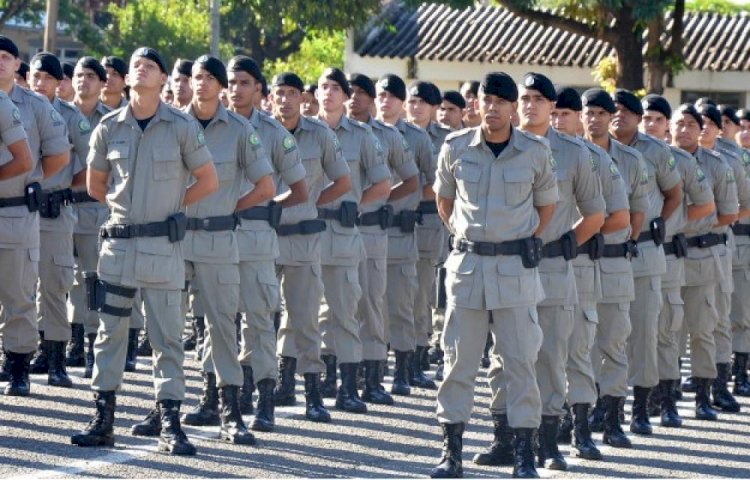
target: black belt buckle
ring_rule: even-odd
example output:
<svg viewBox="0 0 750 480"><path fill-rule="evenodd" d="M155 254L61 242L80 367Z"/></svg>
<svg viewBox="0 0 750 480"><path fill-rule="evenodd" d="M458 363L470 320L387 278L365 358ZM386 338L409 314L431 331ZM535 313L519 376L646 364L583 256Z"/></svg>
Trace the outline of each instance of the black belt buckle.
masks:
<svg viewBox="0 0 750 480"><path fill-rule="evenodd" d="M535 237L529 237L521 240L522 244L521 255L522 263L525 268L537 268L542 257L542 240Z"/></svg>
<svg viewBox="0 0 750 480"><path fill-rule="evenodd" d="M382 230L385 230L392 226L394 213L392 205L383 205L378 211L378 215L379 225Z"/></svg>
<svg viewBox="0 0 750 480"><path fill-rule="evenodd" d="M358 215L358 208L356 202L348 201L342 201L340 205L339 212L340 213L339 220L340 224L344 227L351 228L355 228Z"/></svg>
<svg viewBox="0 0 750 480"><path fill-rule="evenodd" d="M638 246L636 241L632 239L630 239L625 242L626 254L631 258L635 258L639 257L639 251Z"/></svg>
<svg viewBox="0 0 750 480"><path fill-rule="evenodd" d="M560 239L562 250L563 258L567 261L577 258L577 244L575 231L571 230L561 236Z"/></svg>
<svg viewBox="0 0 750 480"><path fill-rule="evenodd" d="M169 216L166 221L168 229L168 238L171 243L182 241L184 239L187 229L187 218L185 214L181 212Z"/></svg>
<svg viewBox="0 0 750 480"><path fill-rule="evenodd" d="M663 244L665 240L666 236L666 231L664 219L661 217L655 217L649 224L649 228L652 235L653 241L657 246Z"/></svg>
<svg viewBox="0 0 750 480"><path fill-rule="evenodd" d="M676 257L679 258L685 257L687 252L688 246L687 239L685 235L681 233L678 233L673 236L672 242Z"/></svg>
<svg viewBox="0 0 750 480"><path fill-rule="evenodd" d="M282 204L271 200L267 206L268 210L268 222L271 228L275 228L280 225L280 222L282 214Z"/></svg>
<svg viewBox="0 0 750 480"><path fill-rule="evenodd" d="M39 211L43 200L41 184L37 182L33 182L25 187L25 199L27 208L29 211L31 213Z"/></svg>

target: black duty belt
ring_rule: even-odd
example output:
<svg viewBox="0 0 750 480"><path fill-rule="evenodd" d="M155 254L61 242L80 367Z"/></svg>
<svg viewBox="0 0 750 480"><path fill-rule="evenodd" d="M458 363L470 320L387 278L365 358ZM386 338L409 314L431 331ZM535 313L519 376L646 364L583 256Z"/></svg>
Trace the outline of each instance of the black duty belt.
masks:
<svg viewBox="0 0 750 480"><path fill-rule="evenodd" d="M347 201L343 201L338 209L318 208L318 218L326 220L334 220L339 222L343 227L352 228L356 227L358 216L358 207L356 202Z"/></svg>
<svg viewBox="0 0 750 480"><path fill-rule="evenodd" d="M70 204L72 200L72 190L69 188L52 191L42 191L40 196L41 200L39 207L40 217L45 218L53 219L59 217L61 212L61 206Z"/></svg>
<svg viewBox="0 0 750 480"><path fill-rule="evenodd" d="M25 187L25 192L23 197L16 197L0 198L0 208L22 206L26 206L29 212L31 213L39 211L43 200L43 193L41 186L38 182L33 182Z"/></svg>
<svg viewBox="0 0 750 480"><path fill-rule="evenodd" d="M421 215L434 214L438 214L437 204L436 201L423 201L418 204L417 212Z"/></svg>
<svg viewBox="0 0 750 480"><path fill-rule="evenodd" d="M735 235L745 235L750 236L750 224L741 224L737 223L737 224L732 225L732 230Z"/></svg>
<svg viewBox="0 0 750 480"><path fill-rule="evenodd" d="M369 226L378 225L381 229L385 230L393 225L394 213L391 205L385 205L376 211L359 214L358 224L364 226Z"/></svg>
<svg viewBox="0 0 750 480"><path fill-rule="evenodd" d="M640 233L638 237L637 242L653 241L657 246L664 243L666 235L666 228L664 220L660 217L656 217L648 223L648 230Z"/></svg>
<svg viewBox="0 0 750 480"><path fill-rule="evenodd" d="M535 237L529 237L527 238L499 243L485 242L475 242L462 239L458 240L453 247L460 252L464 252L473 253L482 256L517 255L522 257L523 263L526 268L533 268L537 266L541 258L542 246L541 240Z"/></svg>
<svg viewBox="0 0 750 480"><path fill-rule="evenodd" d="M416 224L420 222L421 219L419 213L416 211L407 210L403 210L399 213L394 215L392 220L391 227L395 227L399 228L402 232L409 233L414 232Z"/></svg>
<svg viewBox="0 0 750 480"><path fill-rule="evenodd" d="M276 230L278 236L303 235L309 235L319 233L326 230L326 225L324 221L317 219L313 220L305 220L296 224L284 225L279 225Z"/></svg>
<svg viewBox="0 0 750 480"><path fill-rule="evenodd" d="M654 240L654 235L649 231L642 231L639 235L637 241L639 243L643 242L652 241Z"/></svg>
<svg viewBox="0 0 750 480"><path fill-rule="evenodd" d="M682 258L686 255L686 251L688 247L687 239L683 233L679 233L674 235L671 241L667 242L662 245L665 255L674 255L678 258Z"/></svg>
<svg viewBox="0 0 750 480"><path fill-rule="evenodd" d="M239 224L239 219L237 215L232 214L230 215L218 216L202 218L187 218L187 223L186 230L193 231L201 230L210 232L227 231L232 231L236 229Z"/></svg>
<svg viewBox="0 0 750 480"><path fill-rule="evenodd" d="M577 245L575 233L573 230L567 232L557 240L544 244L542 248L542 257L547 258L564 257L566 261L574 259L577 255Z"/></svg>
<svg viewBox="0 0 750 480"><path fill-rule="evenodd" d="M12 207L23 206L27 206L27 199L25 195L20 197L0 198L0 208Z"/></svg>
<svg viewBox="0 0 750 480"><path fill-rule="evenodd" d="M588 255L591 260L596 260L602 257L604 248L604 236L600 233L598 233L593 236L585 243L577 247L577 254L582 255Z"/></svg>
<svg viewBox="0 0 750 480"><path fill-rule="evenodd" d="M632 240L628 240L627 242L621 244L605 245L602 253L602 257L607 258L622 258L637 257L639 253L636 242Z"/></svg>
<svg viewBox="0 0 750 480"><path fill-rule="evenodd" d="M73 191L71 195L71 203L75 204L82 203L98 202L98 200L90 196L87 191Z"/></svg>
<svg viewBox="0 0 750 480"><path fill-rule="evenodd" d="M726 244L729 236L725 233L719 234L713 233L709 233L703 235L687 238L687 243L688 247L695 247L703 249L705 248L709 248L716 245L722 244Z"/></svg>
<svg viewBox="0 0 750 480"><path fill-rule="evenodd" d="M247 220L254 220L267 221L272 228L279 226L282 212L282 207L280 203L271 201L268 206L256 206L238 212L238 216L242 219Z"/></svg>
<svg viewBox="0 0 750 480"><path fill-rule="evenodd" d="M104 226L100 231L100 236L105 239L110 238L156 237L167 236L170 242L174 242L181 241L184 237L187 227L188 219L184 214L180 213L169 216L167 220L160 222L155 222L143 224L119 224Z"/></svg>

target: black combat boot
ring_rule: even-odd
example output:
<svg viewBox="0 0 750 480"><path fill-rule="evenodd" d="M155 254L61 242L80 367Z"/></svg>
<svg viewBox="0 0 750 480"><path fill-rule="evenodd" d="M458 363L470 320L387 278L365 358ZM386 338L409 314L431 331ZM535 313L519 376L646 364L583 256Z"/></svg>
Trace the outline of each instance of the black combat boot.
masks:
<svg viewBox="0 0 750 480"><path fill-rule="evenodd" d="M615 397L607 395L602 398L605 406L605 414L603 440L604 443L616 448L632 448L632 444L623 431L619 419L619 406L622 397Z"/></svg>
<svg viewBox="0 0 750 480"><path fill-rule="evenodd" d="M578 457L590 460L601 460L603 456L592 439L588 421L589 404L580 403L572 405L574 430L572 445L577 452Z"/></svg>
<svg viewBox="0 0 750 480"><path fill-rule="evenodd" d="M94 362L95 359L94 354L94 346L96 339L96 333L92 334L87 334L87 340L88 342L85 360L84 378L92 378L93 374Z"/></svg>
<svg viewBox="0 0 750 480"><path fill-rule="evenodd" d="M29 377L30 363L34 352L23 354L12 352L6 350L6 354L10 372L10 379L3 393L8 396L29 396L30 392L30 381Z"/></svg>
<svg viewBox="0 0 750 480"><path fill-rule="evenodd" d="M337 359L335 355L323 354L325 355L321 355L321 359L324 363L326 367L325 377L320 386L321 395L325 398L336 398L337 390Z"/></svg>
<svg viewBox="0 0 750 480"><path fill-rule="evenodd" d="M464 422L449 424L445 423L441 424L443 432L443 445L441 461L437 467L433 469L430 475L431 478L463 478L462 459L462 436L464 432Z"/></svg>
<svg viewBox="0 0 750 480"><path fill-rule="evenodd" d="M395 366L391 393L395 395L410 396L410 391L408 375L408 364L410 352L402 351L395 351Z"/></svg>
<svg viewBox="0 0 750 480"><path fill-rule="evenodd" d="M139 337L140 329L130 328L128 334L127 351L126 356L124 372L136 372L137 356L138 343Z"/></svg>
<svg viewBox="0 0 750 480"><path fill-rule="evenodd" d="M558 429L560 420L558 416L551 416L543 415L539 435L538 462L538 466L544 468L547 460L550 459L550 464L546 467L552 470L559 470L563 471L567 470L567 464L564 457L560 452L558 448L557 441Z"/></svg>
<svg viewBox="0 0 750 480"><path fill-rule="evenodd" d="M514 438L513 443L514 451L513 474L513 478L540 478L536 470L534 460L534 441L536 433L536 429L528 428L513 429Z"/></svg>
<svg viewBox="0 0 750 480"><path fill-rule="evenodd" d="M719 407L722 411L734 413L740 412L740 405L727 388L727 383L729 379L730 371L730 363L716 363L717 371L717 376L714 380L712 385L713 405Z"/></svg>
<svg viewBox="0 0 750 480"><path fill-rule="evenodd" d="M70 388L74 385L67 373L66 366L65 346L67 342L61 341L49 341L48 346L48 361L49 365L48 378L48 385L65 388Z"/></svg>
<svg viewBox="0 0 750 480"><path fill-rule="evenodd" d="M649 417L659 416L661 413L661 408L660 408L662 392L662 384L661 382L656 386L650 389L650 393L648 399L648 413Z"/></svg>
<svg viewBox="0 0 750 480"><path fill-rule="evenodd" d="M695 393L697 390L697 386L695 377L691 376L689 376L681 385L681 391L684 392L691 393Z"/></svg>
<svg viewBox="0 0 750 480"><path fill-rule="evenodd" d="M362 395L362 400L368 403L387 405L393 405L394 401L392 396L386 392L380 381L380 362L376 360L367 360L364 362L365 366L365 386Z"/></svg>
<svg viewBox="0 0 750 480"><path fill-rule="evenodd" d="M186 425L197 426L215 426L220 425L219 404L218 392L215 373L202 372L203 382L203 389L201 398L197 407L192 411L184 415L183 421Z"/></svg>
<svg viewBox="0 0 750 480"><path fill-rule="evenodd" d="M604 432L604 427L606 412L606 406L604 400L600 397L598 397L594 407L591 411L588 421L589 423L589 429L593 432Z"/></svg>
<svg viewBox="0 0 750 480"><path fill-rule="evenodd" d="M335 405L337 409L353 413L366 413L368 408L359 396L356 383L356 372L358 367L358 363L342 363L339 365L341 376L341 385L337 392Z"/></svg>
<svg viewBox="0 0 750 480"><path fill-rule="evenodd" d="M648 413L648 400L650 389L645 387L634 386L633 388L634 396L631 419L630 430L633 433L644 435L652 435L652 428Z"/></svg>
<svg viewBox="0 0 750 480"><path fill-rule="evenodd" d="M428 358L430 363L436 365L443 362L443 352L438 342L429 348L428 353Z"/></svg>
<svg viewBox="0 0 750 480"><path fill-rule="evenodd" d="M712 408L709 393L713 380L706 378L696 378L695 379L696 388L695 401L696 405L695 410L695 418L701 420L716 421L718 418L718 413Z"/></svg>
<svg viewBox="0 0 750 480"><path fill-rule="evenodd" d="M10 363L8 359L7 353L5 349L1 349L0 352L0 382L5 382L9 381L11 377L10 372Z"/></svg>
<svg viewBox="0 0 750 480"><path fill-rule="evenodd" d="M489 354L491 348L493 344L492 335L488 333L480 364L482 368L489 368L491 363L490 361Z"/></svg>
<svg viewBox="0 0 750 480"><path fill-rule="evenodd" d="M735 359L736 371L734 381L733 394L739 396L746 397L750 397L750 383L748 380L748 375L747 371L748 365L748 353L735 353Z"/></svg>
<svg viewBox="0 0 750 480"><path fill-rule="evenodd" d="M679 428L682 424L682 420L678 412L676 405L676 387L679 383L679 380L661 380L661 391L662 393L660 406L661 414L661 426L666 427Z"/></svg>
<svg viewBox="0 0 750 480"><path fill-rule="evenodd" d="M409 385L414 387L432 390L436 390L437 386L434 381L428 378L421 369L421 360L423 353L428 348L424 346L417 346L415 352L408 352L409 355L407 365L407 369L409 376Z"/></svg>
<svg viewBox="0 0 750 480"><path fill-rule="evenodd" d="M259 381L257 386L258 392L257 412L251 426L251 430L265 432L272 432L275 426L274 413L275 408L274 397L274 388L276 384L275 380L267 378Z"/></svg>
<svg viewBox="0 0 750 480"><path fill-rule="evenodd" d="M365 361L360 361L357 368L356 375L356 384L358 390L364 389L365 385Z"/></svg>
<svg viewBox="0 0 750 480"><path fill-rule="evenodd" d="M560 444L570 444L572 440L573 421L570 407L567 402L563 404L563 408L566 412L559 426L558 430L557 443Z"/></svg>
<svg viewBox="0 0 750 480"><path fill-rule="evenodd" d="M151 357L153 353L153 350L151 345L147 327L143 333L140 337L140 339L137 350L137 357Z"/></svg>
<svg viewBox="0 0 750 480"><path fill-rule="evenodd" d="M239 401L240 401L240 410L243 415L250 415L254 413L253 400L253 394L255 390L255 386L252 367L248 365L242 365L243 377L243 383L241 390Z"/></svg>
<svg viewBox="0 0 750 480"><path fill-rule="evenodd" d="M292 406L296 405L295 388L296 358L281 356L279 362L278 381L274 393L275 406Z"/></svg>
<svg viewBox="0 0 750 480"><path fill-rule="evenodd" d="M330 415L324 405L320 391L320 374L316 373L304 373L306 408L305 417L312 421L326 423L331 421Z"/></svg>
<svg viewBox="0 0 750 480"><path fill-rule="evenodd" d="M419 354L420 370L424 372L430 370L430 364L428 352L429 346L424 346ZM418 347L418 351L419 349L421 347Z"/></svg>
<svg viewBox="0 0 750 480"><path fill-rule="evenodd" d="M155 407L151 409L143 421L132 426L131 433L135 436L155 437L159 435L161 430L161 411L159 402L155 402Z"/></svg>
<svg viewBox="0 0 750 480"><path fill-rule="evenodd" d="M240 387L235 385L227 385L220 388L221 414L220 438L230 443L244 445L255 445L256 441L254 436L247 428L243 420L240 409L239 398L239 393Z"/></svg>
<svg viewBox="0 0 750 480"><path fill-rule="evenodd" d="M67 353L66 364L71 367L81 367L85 365L84 327L83 324L77 323L71 323L71 339L67 347Z"/></svg>
<svg viewBox="0 0 750 480"><path fill-rule="evenodd" d="M488 449L484 452L476 454L473 459L473 462L478 465L499 466L508 466L514 464L513 441L514 436L513 431L508 423L508 419L506 414L492 414L494 429L493 431L494 435L493 441Z"/></svg>
<svg viewBox="0 0 750 480"><path fill-rule="evenodd" d="M180 408L181 402L174 400L160 400L161 420L161 429L158 446L159 451L167 452L174 455L182 455L191 456L196 454L196 449L189 441L187 437L181 428L180 421Z"/></svg>
<svg viewBox="0 0 750 480"><path fill-rule="evenodd" d="M85 429L71 437L71 443L82 447L113 446L115 442L113 428L116 399L114 391L99 391L94 393L96 412L94 416Z"/></svg>
<svg viewBox="0 0 750 480"><path fill-rule="evenodd" d="M36 353L31 362L30 369L30 373L35 374L44 374L48 373L49 368L47 351L48 349L48 342L45 341L45 332L39 332L40 340L39 348Z"/></svg>

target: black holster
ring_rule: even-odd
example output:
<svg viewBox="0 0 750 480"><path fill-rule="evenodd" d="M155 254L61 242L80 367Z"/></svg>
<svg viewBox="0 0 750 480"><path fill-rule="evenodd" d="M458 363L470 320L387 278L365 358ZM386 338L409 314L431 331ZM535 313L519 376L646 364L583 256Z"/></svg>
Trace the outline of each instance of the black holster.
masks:
<svg viewBox="0 0 750 480"><path fill-rule="evenodd" d="M358 217L358 207L356 202L348 201L342 201L340 205L340 218L339 223L344 227L351 228L355 228Z"/></svg>
<svg viewBox="0 0 750 480"><path fill-rule="evenodd" d="M91 311L95 311L119 317L130 317L133 308L125 308L115 307L107 304L107 293L110 293L127 298L134 298L137 289L133 288L119 286L110 284L99 279L97 272L83 272L83 276L85 281L88 309Z"/></svg>
<svg viewBox="0 0 750 480"><path fill-rule="evenodd" d="M563 252L563 258L567 261L577 258L577 243L575 231L571 230L561 235L560 240Z"/></svg>
<svg viewBox="0 0 750 480"><path fill-rule="evenodd" d="M635 258L639 256L639 251L638 246L636 241L632 239L628 239L625 243L630 258Z"/></svg>
<svg viewBox="0 0 750 480"><path fill-rule="evenodd" d="M405 233L411 233L415 231L415 227L418 222L419 218L419 214L415 211L405 210L399 214L401 218L400 226L400 230Z"/></svg>
<svg viewBox="0 0 750 480"><path fill-rule="evenodd" d="M282 214L282 206L280 202L270 201L267 207L269 212L269 217L268 222L271 227L275 229L280 223L281 218Z"/></svg>
<svg viewBox="0 0 750 480"><path fill-rule="evenodd" d="M660 245L664 243L666 236L666 228L664 219L661 217L655 217L649 224L649 228L653 238L653 240L656 245Z"/></svg>
<svg viewBox="0 0 750 480"><path fill-rule="evenodd" d="M673 236L672 241L673 246L676 258L681 258L686 256L688 245L686 236L682 233L678 233Z"/></svg>
<svg viewBox="0 0 750 480"><path fill-rule="evenodd" d="M33 182L25 187L25 197L26 205L28 209L31 213L39 211L42 203L42 189L41 185L37 182Z"/></svg>
<svg viewBox="0 0 750 480"><path fill-rule="evenodd" d="M522 239L523 245L521 252L522 263L525 268L537 268L542 257L542 247L543 245L542 240L536 237L530 237Z"/></svg>
<svg viewBox="0 0 750 480"><path fill-rule="evenodd" d="M589 246L588 250L588 254L591 260L596 260L602 258L605 244L604 234L598 233L591 237L591 238L587 243Z"/></svg>
<svg viewBox="0 0 750 480"><path fill-rule="evenodd" d="M169 216L166 221L168 225L168 238L171 243L182 241L184 239L187 229L187 218L185 214L181 212Z"/></svg>
<svg viewBox="0 0 750 480"><path fill-rule="evenodd" d="M446 280L447 272L446 268L442 267L438 267L437 272L435 286L436 284L436 292L435 304L436 308L440 308L444 309L447 308L447 301Z"/></svg>

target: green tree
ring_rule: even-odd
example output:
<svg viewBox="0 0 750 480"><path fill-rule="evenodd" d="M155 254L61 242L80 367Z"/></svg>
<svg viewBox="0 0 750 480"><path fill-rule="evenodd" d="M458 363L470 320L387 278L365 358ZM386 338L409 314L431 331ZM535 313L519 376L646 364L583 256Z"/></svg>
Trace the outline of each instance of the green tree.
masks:
<svg viewBox="0 0 750 480"><path fill-rule="evenodd" d="M307 83L316 82L325 68L330 67L343 68L346 33L343 29L331 32L314 31L307 35L302 42L298 51L283 59L265 62L264 74L270 79L276 74L288 71L295 72Z"/></svg>

